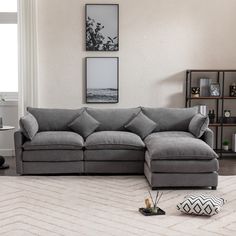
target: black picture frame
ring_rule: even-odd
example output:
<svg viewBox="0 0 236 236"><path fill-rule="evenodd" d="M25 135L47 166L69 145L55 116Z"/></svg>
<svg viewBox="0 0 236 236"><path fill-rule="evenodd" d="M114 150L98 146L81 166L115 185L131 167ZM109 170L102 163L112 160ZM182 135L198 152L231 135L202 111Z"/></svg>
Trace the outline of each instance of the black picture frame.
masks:
<svg viewBox="0 0 236 236"><path fill-rule="evenodd" d="M119 103L119 57L85 57L85 77L86 103L101 103L105 104L114 103ZM111 71L108 71L109 67Z"/></svg>
<svg viewBox="0 0 236 236"><path fill-rule="evenodd" d="M85 7L85 43L86 51L119 51L119 4L86 4ZM96 28L98 30L95 32ZM107 15L106 13L107 10Z"/></svg>

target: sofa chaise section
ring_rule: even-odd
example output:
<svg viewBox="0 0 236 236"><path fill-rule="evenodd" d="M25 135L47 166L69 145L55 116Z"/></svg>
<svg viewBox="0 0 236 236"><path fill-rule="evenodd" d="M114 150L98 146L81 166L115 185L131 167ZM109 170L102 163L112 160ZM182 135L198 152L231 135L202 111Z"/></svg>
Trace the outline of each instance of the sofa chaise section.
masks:
<svg viewBox="0 0 236 236"><path fill-rule="evenodd" d="M217 183L217 173L219 166L216 153L212 149L211 147L202 140L196 138L188 132L178 131L166 131L150 134L145 140L145 142L147 149L145 156L145 166L144 172L152 188L164 187L168 186L172 187L182 186L180 187L188 186L205 187L210 186L216 189Z"/></svg>

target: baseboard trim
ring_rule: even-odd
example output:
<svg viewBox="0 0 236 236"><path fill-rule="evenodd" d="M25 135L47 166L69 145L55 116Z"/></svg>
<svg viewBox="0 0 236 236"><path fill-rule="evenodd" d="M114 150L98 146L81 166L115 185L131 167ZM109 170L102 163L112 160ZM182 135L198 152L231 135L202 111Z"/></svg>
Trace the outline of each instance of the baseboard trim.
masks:
<svg viewBox="0 0 236 236"><path fill-rule="evenodd" d="M14 156L15 154L15 150L13 149L0 149L0 155L6 157Z"/></svg>

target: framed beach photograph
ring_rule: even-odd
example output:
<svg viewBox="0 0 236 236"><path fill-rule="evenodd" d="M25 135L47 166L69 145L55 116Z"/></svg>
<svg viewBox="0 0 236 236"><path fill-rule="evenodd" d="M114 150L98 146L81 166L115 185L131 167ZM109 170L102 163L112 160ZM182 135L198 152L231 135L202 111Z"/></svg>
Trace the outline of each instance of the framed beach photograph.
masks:
<svg viewBox="0 0 236 236"><path fill-rule="evenodd" d="M86 32L86 51L119 51L119 4L85 4Z"/></svg>
<svg viewBox="0 0 236 236"><path fill-rule="evenodd" d="M118 103L119 99L119 57L87 57L86 60L86 103Z"/></svg>

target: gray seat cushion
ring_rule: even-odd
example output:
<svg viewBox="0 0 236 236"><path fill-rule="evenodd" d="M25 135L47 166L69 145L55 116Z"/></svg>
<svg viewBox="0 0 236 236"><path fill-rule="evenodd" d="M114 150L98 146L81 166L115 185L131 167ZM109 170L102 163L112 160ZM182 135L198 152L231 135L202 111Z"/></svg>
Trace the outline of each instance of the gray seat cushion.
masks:
<svg viewBox="0 0 236 236"><path fill-rule="evenodd" d="M140 112L140 108L125 108L107 109L87 108L86 111L95 119L100 123L99 128L98 126L97 131L125 131L125 127L124 126L136 115Z"/></svg>
<svg viewBox="0 0 236 236"><path fill-rule="evenodd" d="M145 155L145 160L149 168L152 172L161 173L206 173L211 172L218 171L219 167L219 164L217 159L216 158L208 160L152 160L149 155L147 151Z"/></svg>
<svg viewBox="0 0 236 236"><path fill-rule="evenodd" d="M78 109L54 109L36 108L28 107L27 109L29 113L31 113L36 119L38 123L39 127L39 132L42 131L70 131L70 129L67 125L71 122L77 117L84 111L84 108Z"/></svg>
<svg viewBox="0 0 236 236"><path fill-rule="evenodd" d="M46 150L55 149L53 150L62 149L70 149L68 150L75 149L82 149L84 145L84 141L82 137L78 134L73 132L63 131L46 131L44 132L40 132L35 135L32 140L33 141L28 141L24 143L23 148L26 150Z"/></svg>
<svg viewBox="0 0 236 236"><path fill-rule="evenodd" d="M151 159L165 159L169 160L170 159L174 160L185 159L185 160L190 159L194 160L197 159L213 159L218 157L216 153L203 141L194 137L191 133L187 132L179 131L168 131L155 133L150 134L144 141Z"/></svg>
<svg viewBox="0 0 236 236"><path fill-rule="evenodd" d="M85 146L86 149L111 149L118 150L123 149L128 150L126 149L137 150L142 150L146 147L144 143L139 136L133 133L121 131L99 131L101 132L96 132L92 134L86 139Z"/></svg>
<svg viewBox="0 0 236 236"><path fill-rule="evenodd" d="M188 131L189 124L194 115L198 113L198 109L197 107L187 108L156 108L142 107L142 111L145 115L158 124L155 130L154 129L155 132L162 131Z"/></svg>

